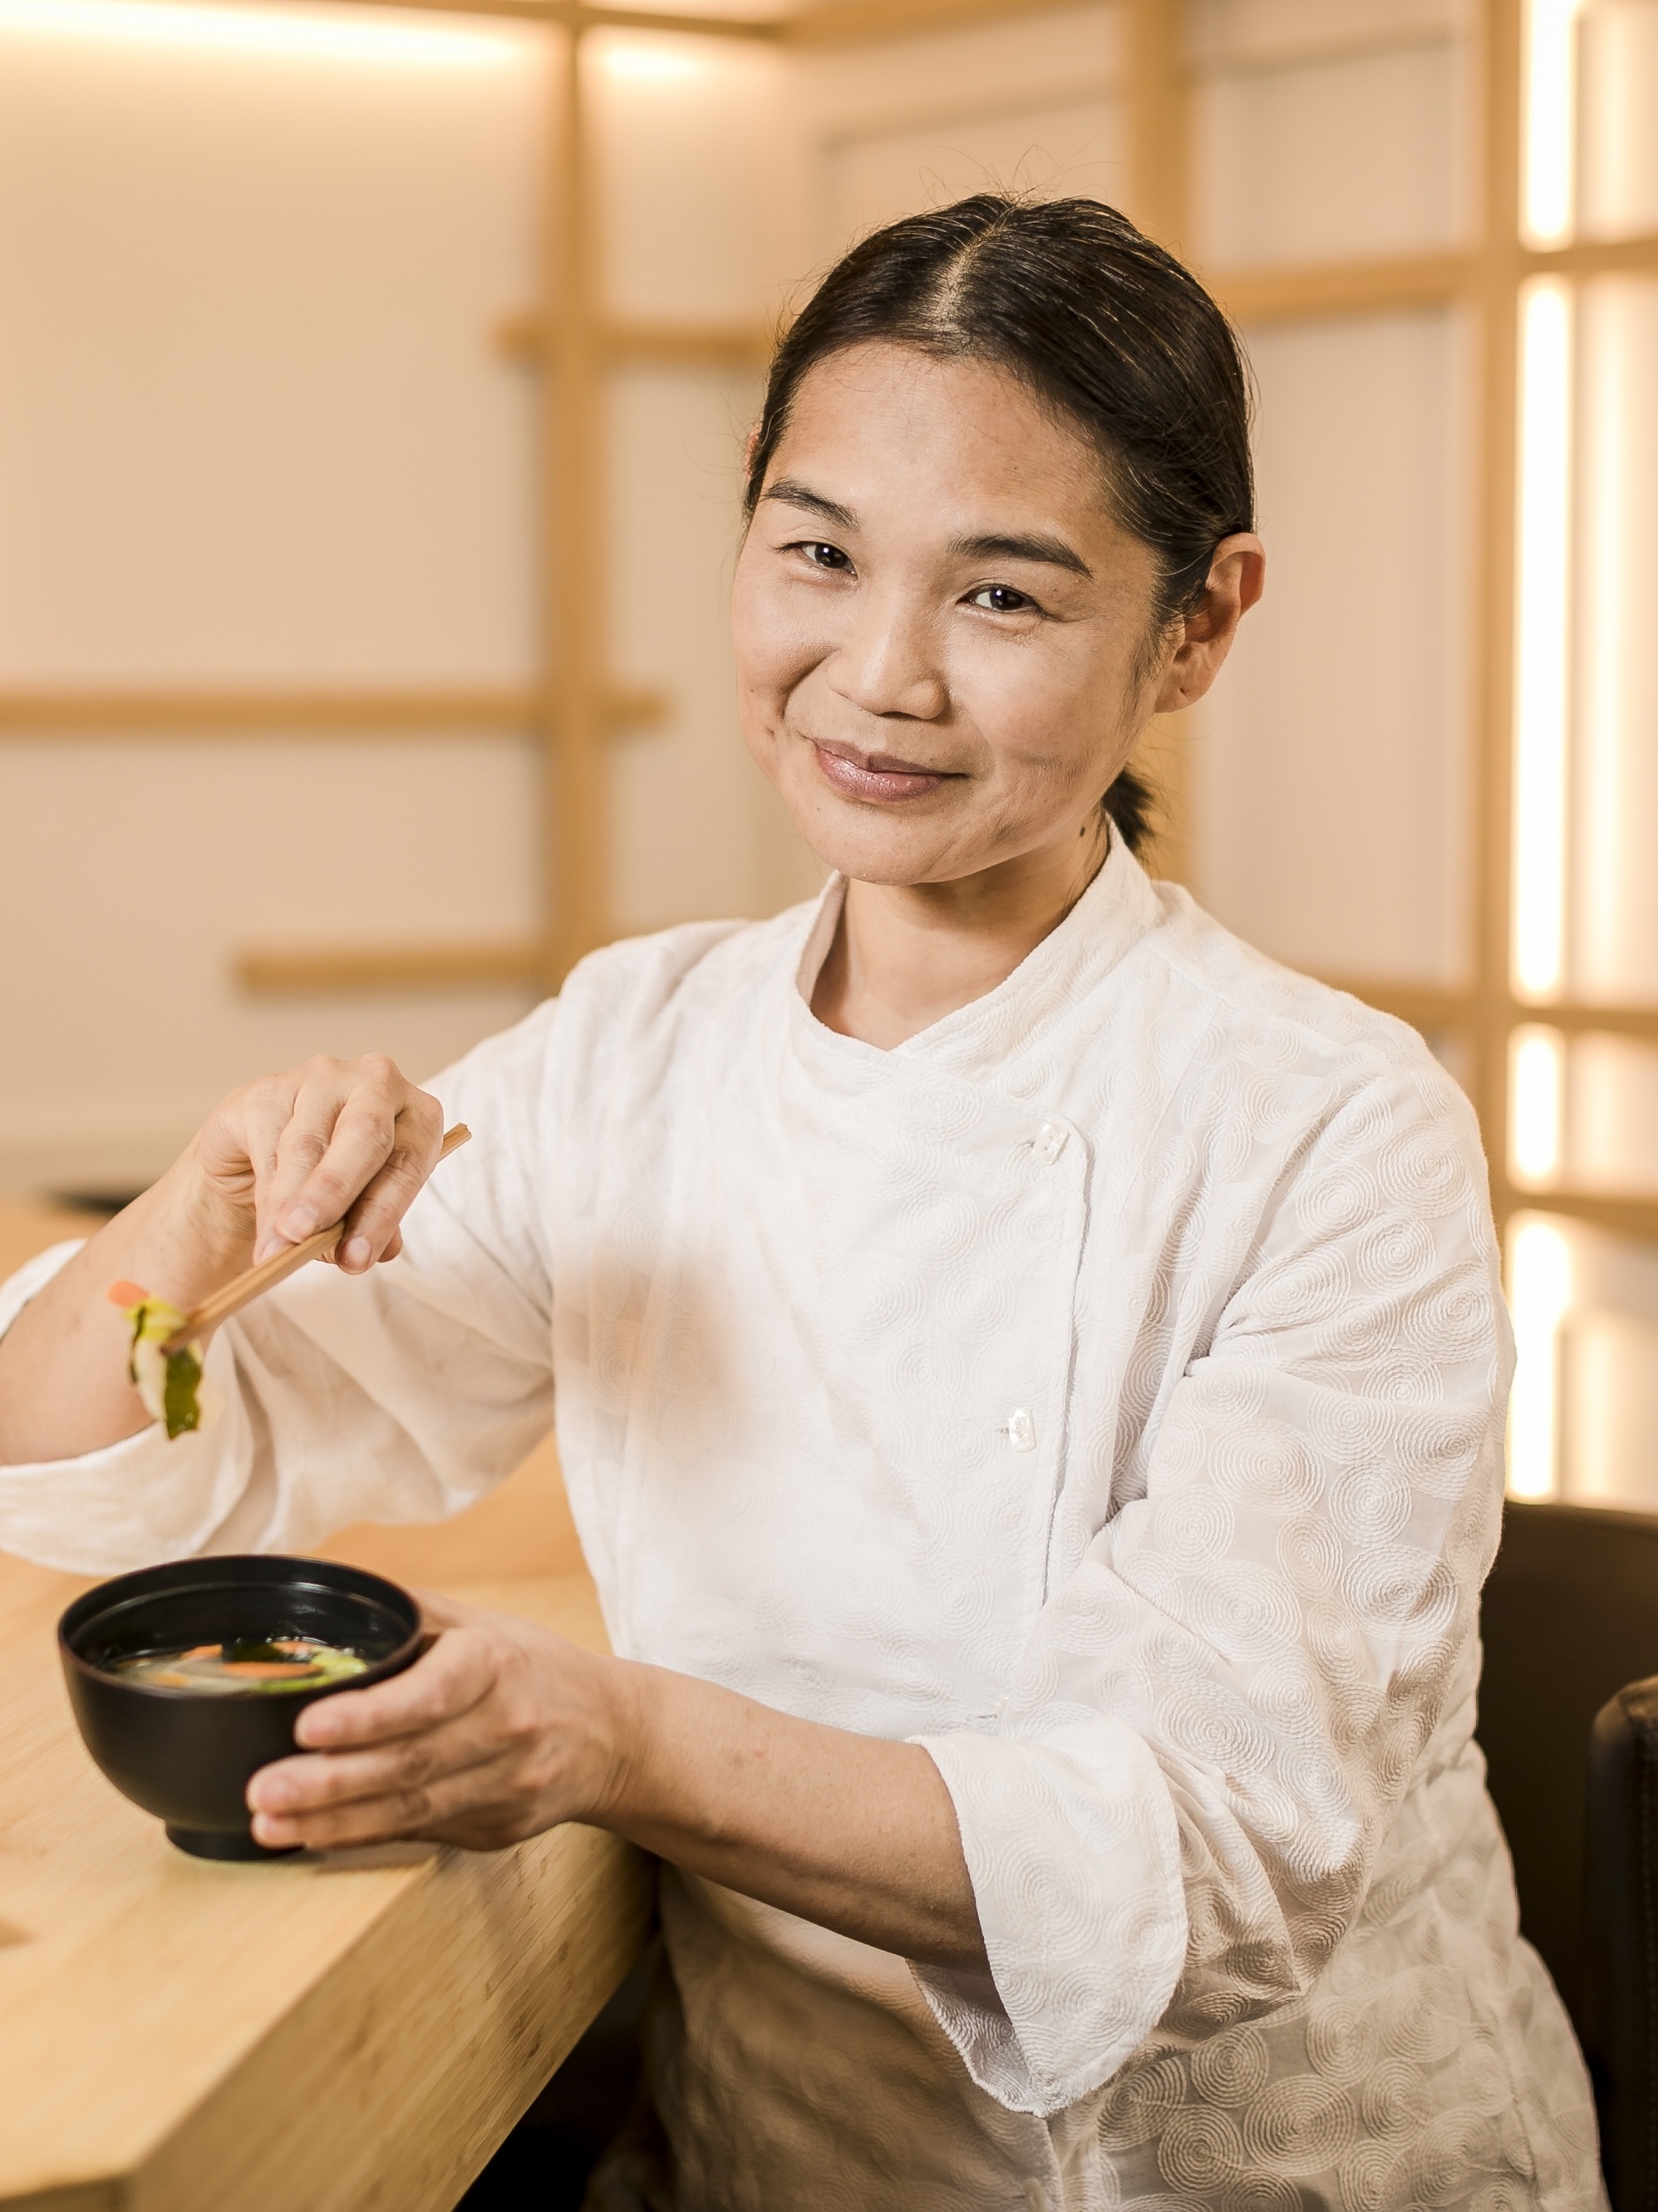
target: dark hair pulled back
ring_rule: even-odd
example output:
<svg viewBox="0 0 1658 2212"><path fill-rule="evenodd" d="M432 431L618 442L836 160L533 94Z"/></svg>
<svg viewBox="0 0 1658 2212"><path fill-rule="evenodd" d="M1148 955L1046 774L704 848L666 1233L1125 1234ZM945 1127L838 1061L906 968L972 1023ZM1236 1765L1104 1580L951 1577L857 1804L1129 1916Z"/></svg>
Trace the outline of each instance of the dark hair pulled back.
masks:
<svg viewBox="0 0 1658 2212"><path fill-rule="evenodd" d="M1155 615L1158 629L1199 601L1216 548L1224 537L1254 527L1247 373L1237 340L1219 308L1189 271L1115 210L1089 199L1028 202L987 191L890 224L861 240L828 273L781 339L775 352L746 475L745 510L751 517L803 377L831 354L870 341L907 344L938 356L983 360L1006 369L1080 425L1102 452L1119 522L1157 555L1161 580ZM1150 836L1152 796L1139 775L1125 769L1104 795L1103 805L1133 849Z"/></svg>

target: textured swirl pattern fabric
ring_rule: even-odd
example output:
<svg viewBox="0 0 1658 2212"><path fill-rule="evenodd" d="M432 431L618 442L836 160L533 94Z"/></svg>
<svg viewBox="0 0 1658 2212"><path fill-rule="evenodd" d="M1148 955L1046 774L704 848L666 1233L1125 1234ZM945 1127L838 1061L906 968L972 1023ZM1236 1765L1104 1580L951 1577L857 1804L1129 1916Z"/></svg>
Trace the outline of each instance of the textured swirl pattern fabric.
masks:
<svg viewBox="0 0 1658 2212"><path fill-rule="evenodd" d="M823 1030L803 996L832 938L840 894L769 925L684 929L596 955L550 1006L434 1086L480 1135L416 1204L403 1259L364 1284L312 1270L220 1334L208 1364L228 1404L219 1428L170 1447L152 1435L64 1466L0 1469L0 1543L64 1565L103 1571L180 1548L298 1547L351 1517L419 1518L463 1505L506 1472L555 1415L570 1497L616 1648L829 1723L925 1743L953 1796L987 1949L987 1975L921 1970L684 1875L664 1878L671 1977L652 2013L655 2122L596 2181L592 2205L720 2212L1066 2207L1068 2212L1573 2212L1601 2205L1588 2082L1557 1995L1516 1931L1512 1878L1473 1739L1479 1589L1497 1534L1508 1352L1480 1152L1467 1106L1410 1030L1254 956L1119 848L1071 916L998 991L886 1054Z"/></svg>

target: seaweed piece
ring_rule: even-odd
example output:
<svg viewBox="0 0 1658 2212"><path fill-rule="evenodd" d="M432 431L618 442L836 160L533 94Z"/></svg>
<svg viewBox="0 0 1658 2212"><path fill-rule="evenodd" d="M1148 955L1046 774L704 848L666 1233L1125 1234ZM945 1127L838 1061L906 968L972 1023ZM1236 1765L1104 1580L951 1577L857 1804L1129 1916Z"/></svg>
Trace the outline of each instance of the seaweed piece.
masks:
<svg viewBox="0 0 1658 2212"><path fill-rule="evenodd" d="M132 1330L128 1362L129 1376L152 1418L163 1425L169 1440L199 1428L210 1413L200 1356L191 1345L165 1351L165 1342L185 1324L187 1316L178 1308L128 1281L112 1285L107 1295L128 1316Z"/></svg>

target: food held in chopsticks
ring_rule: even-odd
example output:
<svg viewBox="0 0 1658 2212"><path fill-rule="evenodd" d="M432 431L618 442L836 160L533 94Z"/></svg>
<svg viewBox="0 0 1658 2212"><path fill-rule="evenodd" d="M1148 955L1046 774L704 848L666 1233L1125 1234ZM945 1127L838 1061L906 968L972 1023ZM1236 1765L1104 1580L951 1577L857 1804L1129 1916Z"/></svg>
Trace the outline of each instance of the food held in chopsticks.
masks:
<svg viewBox="0 0 1658 2212"><path fill-rule="evenodd" d="M365 1672L369 1662L356 1651L296 1635L222 1644L203 1644L185 1649L142 1654L111 1662L108 1670L132 1682L151 1686L191 1691L209 1695L282 1693L339 1681Z"/></svg>
<svg viewBox="0 0 1658 2212"><path fill-rule="evenodd" d="M148 1410L165 1425L170 1439L205 1425L216 1408L216 1399L203 1378L200 1354L193 1348L202 1337L313 1259L333 1253L345 1231L341 1220L243 1272L189 1315L125 1280L112 1285L106 1296L130 1316L133 1330L128 1370ZM465 1124L456 1124L444 1134L438 1158L440 1163L471 1138Z"/></svg>
<svg viewBox="0 0 1658 2212"><path fill-rule="evenodd" d="M188 1317L176 1307L126 1280L111 1285L107 1297L127 1315L132 1328L128 1372L151 1417L163 1425L170 1440L201 1426L214 1411L212 1387L204 1382L199 1354L188 1344L167 1350L167 1344L186 1325Z"/></svg>

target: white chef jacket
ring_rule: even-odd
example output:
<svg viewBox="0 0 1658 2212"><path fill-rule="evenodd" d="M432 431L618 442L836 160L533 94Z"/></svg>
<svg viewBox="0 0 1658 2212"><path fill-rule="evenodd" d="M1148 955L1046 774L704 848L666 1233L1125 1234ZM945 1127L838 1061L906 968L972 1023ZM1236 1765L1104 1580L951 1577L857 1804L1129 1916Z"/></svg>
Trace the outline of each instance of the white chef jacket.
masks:
<svg viewBox="0 0 1658 2212"><path fill-rule="evenodd" d="M363 1280L311 1269L219 1332L207 1364L227 1403L216 1427L170 1445L155 1429L77 1461L0 1468L0 1545L68 1569L113 1571L179 1553L303 1548L347 1521L429 1519L475 1500L555 1422L571 1503L615 1648L823 1723L926 1746L953 1799L989 1962L978 1974L914 1966L684 1874L665 1877L663 1914L676 1988L653 2027L653 2091L676 2172L651 2195L637 2159L599 2189L693 2212L956 2212L973 2207L1243 2212L1600 2207L1588 2085L1558 1997L1517 1929L1512 1874L1473 1741L1479 1588L1497 1541L1509 1351L1478 1133L1466 1102L1409 1029L1251 952L1172 887L1151 884L1121 842L1070 916L996 989L889 1052L828 1030L808 1006L843 891L766 924L684 927L596 954L550 1002L437 1081L446 1112L477 1133L416 1201L400 1259ZM0 1325L56 1262L15 1279Z"/></svg>

